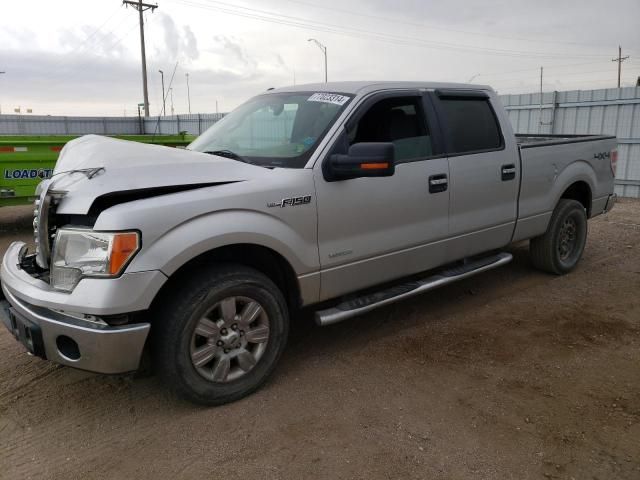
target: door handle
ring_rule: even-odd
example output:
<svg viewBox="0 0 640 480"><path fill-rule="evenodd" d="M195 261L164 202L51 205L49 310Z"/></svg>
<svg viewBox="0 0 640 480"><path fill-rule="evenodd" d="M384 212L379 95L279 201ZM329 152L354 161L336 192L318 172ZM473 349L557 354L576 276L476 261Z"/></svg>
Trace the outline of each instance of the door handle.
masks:
<svg viewBox="0 0 640 480"><path fill-rule="evenodd" d="M502 181L506 181L513 180L515 177L516 173L516 169L515 164L506 164L508 165L503 165L501 168L501 175Z"/></svg>
<svg viewBox="0 0 640 480"><path fill-rule="evenodd" d="M448 187L448 181L447 174L436 174L438 175L433 175L429 177L429 193L438 193L446 191Z"/></svg>

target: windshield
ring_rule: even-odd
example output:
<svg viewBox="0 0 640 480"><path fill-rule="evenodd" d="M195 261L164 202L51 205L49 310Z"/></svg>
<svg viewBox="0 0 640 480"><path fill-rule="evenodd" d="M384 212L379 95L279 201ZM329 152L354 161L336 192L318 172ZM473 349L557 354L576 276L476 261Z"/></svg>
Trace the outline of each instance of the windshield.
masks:
<svg viewBox="0 0 640 480"><path fill-rule="evenodd" d="M217 122L186 148L196 151L214 153L268 167L303 168L320 141L352 98L349 94L333 93L297 92L295 93L267 94L253 98Z"/></svg>

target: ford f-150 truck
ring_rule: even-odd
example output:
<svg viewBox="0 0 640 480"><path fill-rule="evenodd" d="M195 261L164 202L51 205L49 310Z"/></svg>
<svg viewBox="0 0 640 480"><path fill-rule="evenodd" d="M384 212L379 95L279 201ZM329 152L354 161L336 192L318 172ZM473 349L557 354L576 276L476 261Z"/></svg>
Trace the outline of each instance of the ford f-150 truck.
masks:
<svg viewBox="0 0 640 480"><path fill-rule="evenodd" d="M494 90L485 86L412 82L346 82L273 89L248 101L206 131L184 150L88 135L67 143L50 178L40 183L34 211L35 252L31 253L24 242L15 242L6 250L1 269L3 299L0 314L9 331L33 354L64 365L109 374L136 370L146 346L157 370L168 386L192 401L207 404L227 403L254 391L269 377L285 347L290 321L302 307L314 309L317 322L325 326L510 262L512 255L505 250L511 243L529 239L532 266L553 274L564 274L576 267L585 246L588 219L612 209L617 140L612 136L516 136Z"/></svg>

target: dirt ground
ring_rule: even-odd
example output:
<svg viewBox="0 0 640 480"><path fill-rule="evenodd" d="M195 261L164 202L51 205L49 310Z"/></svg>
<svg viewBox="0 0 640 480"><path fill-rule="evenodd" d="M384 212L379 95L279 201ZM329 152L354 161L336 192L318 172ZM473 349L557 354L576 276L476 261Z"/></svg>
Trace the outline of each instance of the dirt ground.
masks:
<svg viewBox="0 0 640 480"><path fill-rule="evenodd" d="M619 203L611 214L590 221L590 234L584 258L575 272L562 278L535 272L529 264L526 243L511 248L516 260L508 266L341 324L319 329L307 314L295 325L290 344L273 378L257 394L218 409L197 407L168 395L156 376L99 376L59 366L28 356L4 328L0 332L0 477L10 479L164 478L357 479L640 479L640 202L627 200ZM0 209L0 251L16 238L30 239L30 207Z"/></svg>

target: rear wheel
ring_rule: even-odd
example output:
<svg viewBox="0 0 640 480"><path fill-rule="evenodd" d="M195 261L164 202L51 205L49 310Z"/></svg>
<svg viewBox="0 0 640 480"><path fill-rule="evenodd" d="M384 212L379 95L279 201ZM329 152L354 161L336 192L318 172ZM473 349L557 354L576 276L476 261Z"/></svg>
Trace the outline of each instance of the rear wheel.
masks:
<svg viewBox="0 0 640 480"><path fill-rule="evenodd" d="M530 244L530 253L532 261L535 267L541 270L558 275L567 273L575 268L583 253L587 236L587 219L586 212L582 204L577 201L568 199L561 199L553 213L547 231L541 236L531 239Z"/></svg>
<svg viewBox="0 0 640 480"><path fill-rule="evenodd" d="M263 274L247 267L230 265L216 267L211 271L202 271L195 275L160 306L157 320L154 324L154 359L164 380L180 395L194 402L210 405L218 405L239 399L260 387L274 368L286 344L289 323L286 304L280 290Z"/></svg>

